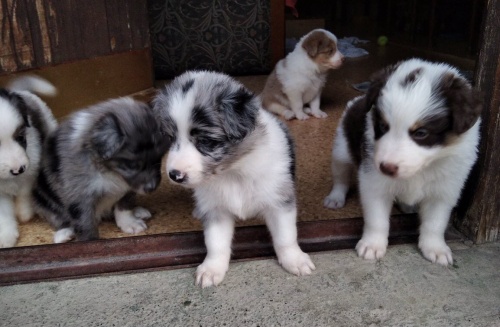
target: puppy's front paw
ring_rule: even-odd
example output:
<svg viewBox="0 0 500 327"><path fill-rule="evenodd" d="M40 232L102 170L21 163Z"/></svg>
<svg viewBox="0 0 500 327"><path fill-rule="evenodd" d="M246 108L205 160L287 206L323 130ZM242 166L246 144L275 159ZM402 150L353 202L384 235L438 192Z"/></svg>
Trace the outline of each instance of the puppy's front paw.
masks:
<svg viewBox="0 0 500 327"><path fill-rule="evenodd" d="M344 207L345 203L346 194L345 193L340 191L334 190L326 197L325 198L323 203L324 207L332 209L338 209Z"/></svg>
<svg viewBox="0 0 500 327"><path fill-rule="evenodd" d="M25 200L18 199L16 202L16 215L20 222L28 222L33 217L34 213L33 208L30 202Z"/></svg>
<svg viewBox="0 0 500 327"><path fill-rule="evenodd" d="M71 228L65 228L58 230L54 235L54 243L63 243L71 241L75 236L74 230Z"/></svg>
<svg viewBox="0 0 500 327"><path fill-rule="evenodd" d="M149 210L146 209L142 207L135 207L133 210L133 214L137 219L146 220L152 217L152 215Z"/></svg>
<svg viewBox="0 0 500 327"><path fill-rule="evenodd" d="M308 108L304 111L308 114L310 114L317 118L321 118L321 119L329 117L327 116L329 115L325 112L319 109L312 109Z"/></svg>
<svg viewBox="0 0 500 327"><path fill-rule="evenodd" d="M418 245L424 257L434 263L446 266L449 264L453 264L452 252L450 248L446 244L444 240L440 239L421 239Z"/></svg>
<svg viewBox="0 0 500 327"><path fill-rule="evenodd" d="M283 113L283 117L287 120L290 120L294 118L295 117L295 113L293 111L289 110L285 110Z"/></svg>
<svg viewBox="0 0 500 327"><path fill-rule="evenodd" d="M125 233L132 234L137 234L142 232L146 230L147 226L145 222L141 219L137 218L132 211L122 211L115 214L115 218L117 226Z"/></svg>
<svg viewBox="0 0 500 327"><path fill-rule="evenodd" d="M381 259L385 255L388 243L387 237L376 235L371 235L369 236L363 236L356 246L356 250L359 256L365 259L370 260Z"/></svg>
<svg viewBox="0 0 500 327"><path fill-rule="evenodd" d="M196 271L196 285L200 286L204 288L212 286L216 286L221 283L228 269L228 263L222 260L206 260L200 265L199 265Z"/></svg>
<svg viewBox="0 0 500 327"><path fill-rule="evenodd" d="M277 250L278 261L282 266L285 270L295 275L300 276L310 275L316 268L309 255L305 253L297 246L288 247Z"/></svg>
<svg viewBox="0 0 500 327"><path fill-rule="evenodd" d="M0 226L0 248L13 247L16 243L19 236L19 232L18 232L17 228L8 227L6 228L2 226Z"/></svg>
<svg viewBox="0 0 500 327"><path fill-rule="evenodd" d="M309 117L306 113L302 112L295 114L296 118L299 120L305 120L309 119Z"/></svg>

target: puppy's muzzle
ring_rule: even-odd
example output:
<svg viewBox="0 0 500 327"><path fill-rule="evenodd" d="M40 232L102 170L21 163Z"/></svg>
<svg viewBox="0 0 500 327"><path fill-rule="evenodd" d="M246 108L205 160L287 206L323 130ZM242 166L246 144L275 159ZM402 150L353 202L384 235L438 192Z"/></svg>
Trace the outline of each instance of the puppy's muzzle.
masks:
<svg viewBox="0 0 500 327"><path fill-rule="evenodd" d="M396 177L398 172L399 167L395 164L388 163L384 162L382 162L379 167L381 172L386 175L392 177Z"/></svg>
<svg viewBox="0 0 500 327"><path fill-rule="evenodd" d="M20 166L19 168L10 170L10 173L15 176L19 175L25 172L26 170L26 166L24 165Z"/></svg>
<svg viewBox="0 0 500 327"><path fill-rule="evenodd" d="M187 179L187 175L178 170L174 169L169 171L169 176L171 180L177 183L184 183Z"/></svg>

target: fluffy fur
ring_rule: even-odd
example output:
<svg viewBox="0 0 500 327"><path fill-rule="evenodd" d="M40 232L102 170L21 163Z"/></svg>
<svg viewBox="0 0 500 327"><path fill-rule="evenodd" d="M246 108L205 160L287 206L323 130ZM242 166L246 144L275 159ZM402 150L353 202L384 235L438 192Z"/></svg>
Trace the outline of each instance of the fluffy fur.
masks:
<svg viewBox="0 0 500 327"><path fill-rule="evenodd" d="M262 109L259 100L243 86L226 75L208 72L187 72L177 78L157 95L153 106L161 117L164 132L172 143L166 162L167 172L171 180L185 187L194 189L196 203L195 216L203 221L207 256L196 272L196 283L204 287L220 284L229 266L235 220L262 216L265 220L273 238L274 247L280 264L288 271L297 275L308 275L315 267L308 255L301 250L297 242L296 216L297 212L294 183L294 151L292 142L285 127L272 115Z"/></svg>
<svg viewBox="0 0 500 327"><path fill-rule="evenodd" d="M47 105L37 96L33 92L48 95L55 95L55 88L48 82L38 77L32 76L26 76L15 80L5 89L0 89L0 223L0 247L11 247L15 245L19 235L16 217L22 222L30 220L33 215L31 192L38 173L42 152L42 144L47 135L57 126L56 121Z"/></svg>
<svg viewBox="0 0 500 327"><path fill-rule="evenodd" d="M334 142L332 167L334 183L332 191L325 199L324 205L330 208L339 208L344 205L352 171L356 166L365 225L362 237L356 247L358 255L366 259L379 259L385 255L389 230L389 215L394 201L410 206L417 206L421 221L419 247L426 259L445 265L452 263L452 254L444 239L444 235L451 212L458 200L470 170L476 160L479 137L480 113L482 106L479 95L456 69L446 64L432 63L417 59L412 59L384 69L374 76L367 95L356 98L349 103L337 130L337 134Z"/></svg>
<svg viewBox="0 0 500 327"><path fill-rule="evenodd" d="M57 231L54 237L54 243L67 242L76 236L76 240L90 240L99 238L98 225L102 217L114 214L115 222L123 232L135 234L144 231L147 227L143 220L151 216L148 210L134 206L135 193L148 193L156 189L161 179L161 160L168 147L167 141L161 136L159 126L151 110L146 104L138 102L130 98L120 98L101 103L78 112L66 119L44 144L45 155L34 193L38 212L47 219Z"/></svg>
<svg viewBox="0 0 500 327"><path fill-rule="evenodd" d="M301 121L309 118L308 113L318 118L324 118L328 115L320 109L320 100L321 92L326 81L328 70L340 68L344 58L342 54L337 48L337 39L335 35L323 29L316 29L301 38L293 51L283 59L279 61L267 80L261 97L264 108L287 119L291 119L295 117ZM310 106L304 112L304 105Z"/></svg>

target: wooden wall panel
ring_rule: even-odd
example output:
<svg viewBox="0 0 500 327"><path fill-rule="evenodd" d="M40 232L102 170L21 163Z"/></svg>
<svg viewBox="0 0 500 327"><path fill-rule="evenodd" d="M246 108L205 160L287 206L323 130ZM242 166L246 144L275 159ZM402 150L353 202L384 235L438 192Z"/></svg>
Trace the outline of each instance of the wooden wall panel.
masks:
<svg viewBox="0 0 500 327"><path fill-rule="evenodd" d="M122 0L0 0L0 74L9 73L90 58L133 50L142 50L150 46L147 10L146 1Z"/></svg>

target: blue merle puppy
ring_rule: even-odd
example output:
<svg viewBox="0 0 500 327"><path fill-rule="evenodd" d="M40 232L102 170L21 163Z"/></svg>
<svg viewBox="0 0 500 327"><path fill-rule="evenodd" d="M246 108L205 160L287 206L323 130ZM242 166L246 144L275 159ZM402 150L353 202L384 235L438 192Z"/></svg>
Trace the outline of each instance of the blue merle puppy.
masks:
<svg viewBox="0 0 500 327"><path fill-rule="evenodd" d="M142 232L147 228L144 219L151 217L150 212L143 207L135 207L134 200L136 193L149 193L157 188L161 179L161 160L168 148L168 139L161 136L159 126L149 106L127 97L107 101L77 112L61 123L59 127L48 139L43 146L46 154L34 191L34 197L39 213L46 218L57 231L54 237L54 243L66 242L76 237L77 241L99 239L98 225L102 218L114 215L117 226L124 232L134 234Z"/></svg>

